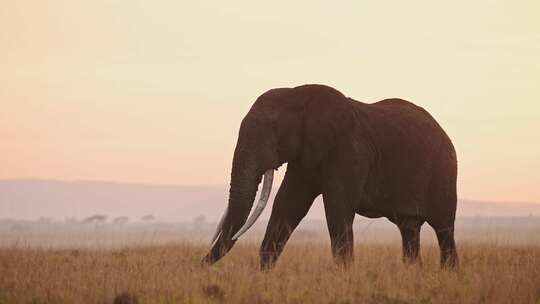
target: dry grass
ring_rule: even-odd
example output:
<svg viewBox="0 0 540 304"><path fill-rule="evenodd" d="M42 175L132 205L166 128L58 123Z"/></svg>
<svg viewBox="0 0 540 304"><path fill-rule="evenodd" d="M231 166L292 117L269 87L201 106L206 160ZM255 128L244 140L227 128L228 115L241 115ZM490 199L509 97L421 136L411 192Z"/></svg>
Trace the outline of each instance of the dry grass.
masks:
<svg viewBox="0 0 540 304"><path fill-rule="evenodd" d="M267 274L258 271L258 248L255 244L237 245L225 259L214 267L202 268L198 263L206 247L187 243L176 245L142 248L130 248L113 250L97 249L74 250L42 249L0 249L0 303L112 303L115 296L123 293L137 299L139 303L397 303L540 303L540 247L499 245L460 244L461 268L457 273L440 271L438 267L438 249L432 245L423 247L423 267L402 265L400 256L401 248L397 245L370 244L357 246L354 265L344 270L332 262L328 244L292 242L287 247L276 268Z"/></svg>

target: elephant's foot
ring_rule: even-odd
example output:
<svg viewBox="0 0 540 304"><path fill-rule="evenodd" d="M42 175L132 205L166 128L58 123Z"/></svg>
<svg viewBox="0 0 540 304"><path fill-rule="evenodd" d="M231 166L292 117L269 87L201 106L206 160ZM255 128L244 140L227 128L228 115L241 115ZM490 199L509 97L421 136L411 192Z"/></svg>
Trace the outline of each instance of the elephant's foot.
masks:
<svg viewBox="0 0 540 304"><path fill-rule="evenodd" d="M260 256L260 270L264 272L267 272L273 269L276 263L279 255L274 252L265 252L261 251Z"/></svg>
<svg viewBox="0 0 540 304"><path fill-rule="evenodd" d="M404 265L409 266L423 266L423 263L421 258L417 257L407 256L403 256L403 261Z"/></svg>
<svg viewBox="0 0 540 304"><path fill-rule="evenodd" d="M455 271L458 269L459 263L459 261L456 250L450 250L452 251L447 251L441 252L441 257L440 266L442 270L446 270Z"/></svg>
<svg viewBox="0 0 540 304"><path fill-rule="evenodd" d="M335 263L340 266L346 267L353 263L354 262L354 258L352 242L351 243L343 244L340 246L334 246L333 250L332 251Z"/></svg>

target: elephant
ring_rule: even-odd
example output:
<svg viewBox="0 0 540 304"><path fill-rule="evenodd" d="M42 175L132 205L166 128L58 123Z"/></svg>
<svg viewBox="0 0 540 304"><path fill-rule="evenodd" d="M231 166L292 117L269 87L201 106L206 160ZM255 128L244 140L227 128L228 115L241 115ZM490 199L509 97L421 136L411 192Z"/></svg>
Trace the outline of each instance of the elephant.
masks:
<svg viewBox="0 0 540 304"><path fill-rule="evenodd" d="M259 217L269 198L274 170L287 162L287 167L283 180L275 197L270 218L260 250L260 266L262 270L272 269L291 234L308 211L317 196L322 195L333 257L338 264L347 265L353 260L353 220L356 214L371 218L385 217L397 226L401 234L403 260L407 263L420 262L420 227L426 222L435 229L440 249L440 262L443 269L454 269L459 265L454 236L454 225L457 203L456 185L457 173L457 161L455 149L449 137L432 116L424 109L403 99L392 98L369 104L347 97L332 87L316 84L310 84L289 88L272 89L259 96L241 123L232 163L228 206L220 221L209 252L201 262L207 265L217 262L231 249L237 240ZM259 201L249 217L260 182L264 179Z"/></svg>

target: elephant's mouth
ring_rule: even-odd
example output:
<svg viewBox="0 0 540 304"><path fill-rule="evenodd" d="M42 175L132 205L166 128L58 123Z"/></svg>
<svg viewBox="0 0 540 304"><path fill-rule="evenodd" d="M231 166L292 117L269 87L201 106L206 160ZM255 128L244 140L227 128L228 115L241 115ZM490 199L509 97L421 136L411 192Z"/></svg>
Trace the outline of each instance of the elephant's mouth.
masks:
<svg viewBox="0 0 540 304"><path fill-rule="evenodd" d="M259 200L256 206L251 214L245 223L232 238L232 240L236 240L248 230L256 221L259 218L267 204L270 194L272 186L274 173L274 169L269 169L264 173L263 178L263 184ZM223 224L227 215L229 208L227 208L221 218L215 233L212 239L211 245L213 246L215 242L218 238L222 232Z"/></svg>

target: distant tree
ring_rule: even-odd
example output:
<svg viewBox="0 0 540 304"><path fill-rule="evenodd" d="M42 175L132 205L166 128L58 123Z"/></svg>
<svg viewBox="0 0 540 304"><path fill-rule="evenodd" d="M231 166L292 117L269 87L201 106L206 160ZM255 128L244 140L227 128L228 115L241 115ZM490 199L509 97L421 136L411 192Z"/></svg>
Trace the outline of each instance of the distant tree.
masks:
<svg viewBox="0 0 540 304"><path fill-rule="evenodd" d="M48 217L40 217L38 220L39 223L44 224L50 224L52 221L52 219Z"/></svg>
<svg viewBox="0 0 540 304"><path fill-rule="evenodd" d="M11 231L16 232L20 232L25 230L25 226L21 223L17 223L17 222L13 224L12 224L10 228Z"/></svg>
<svg viewBox="0 0 540 304"><path fill-rule="evenodd" d="M203 215L197 215L193 220L192 227L191 225L191 230L194 232L200 233L202 230L206 221L206 217Z"/></svg>
<svg viewBox="0 0 540 304"><path fill-rule="evenodd" d="M84 219L83 222L84 223L94 223L99 224L104 223L107 219L108 217L105 215L97 214L92 216L91 216Z"/></svg>
<svg viewBox="0 0 540 304"><path fill-rule="evenodd" d="M65 223L77 223L77 219L74 217L66 217L64 220Z"/></svg>
<svg viewBox="0 0 540 304"><path fill-rule="evenodd" d="M129 218L125 216L120 216L113 219L113 221L114 224L124 224L128 222L129 220Z"/></svg>
<svg viewBox="0 0 540 304"><path fill-rule="evenodd" d="M154 221L156 220L155 216L154 216L150 214L146 215L145 215L142 217L141 218L142 221Z"/></svg>
<svg viewBox="0 0 540 304"><path fill-rule="evenodd" d="M203 215L199 215L195 217L193 223L195 227L200 227L204 225L206 221L206 217Z"/></svg>

